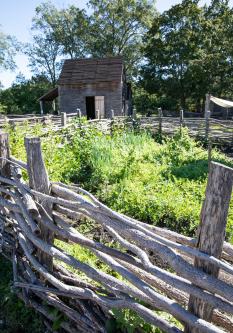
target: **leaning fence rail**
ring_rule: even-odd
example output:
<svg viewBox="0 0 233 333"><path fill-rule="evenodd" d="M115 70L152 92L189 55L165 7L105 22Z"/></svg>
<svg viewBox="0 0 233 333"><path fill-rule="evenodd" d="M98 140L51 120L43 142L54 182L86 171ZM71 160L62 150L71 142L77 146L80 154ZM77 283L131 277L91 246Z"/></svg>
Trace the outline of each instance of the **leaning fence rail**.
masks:
<svg viewBox="0 0 233 333"><path fill-rule="evenodd" d="M39 138L25 138L25 145L27 156L27 163L19 161L9 155L8 134L0 134L1 193L0 202L0 242L2 254L13 262L13 284L15 292L28 304L46 317L46 323L54 321L54 316L46 310L45 303L58 309L65 317L60 326L67 332L106 332L106 320L111 317L109 310L115 308L133 310L147 322L159 328L164 332L175 333L184 331L160 316L160 311L170 314L183 325L185 332L221 333L225 330L232 332L233 326L233 246L224 242L226 222L233 182L233 170L217 163L211 163L206 195L201 214L201 222L196 240L168 230L149 225L114 211L103 204L91 194L75 185L70 186L49 181L41 151ZM102 270L79 260L54 244L57 238L69 244L77 244L91 251L99 261L107 266L110 270ZM81 233L79 225L81 219L89 219L107 234L107 242L101 239L97 241ZM20 174L22 168L27 172L29 183L24 182ZM115 277L117 272L121 279ZM203 312L202 308L209 309Z"/></svg>
<svg viewBox="0 0 233 333"><path fill-rule="evenodd" d="M54 131L59 131L64 128L69 127L86 127L90 125L95 126L102 131L106 133L112 133L114 128L132 128L136 127L141 129L148 130L154 133L169 135L173 135L178 130L182 127L188 128L190 135L201 140L210 141L217 144L229 145L233 144L233 120L222 120L210 118L210 114L207 112L205 118L189 117L185 117L186 113L181 110L179 116L164 116L161 108L158 108L158 116L144 117L146 116L134 117L114 116L110 119L96 119L90 120L85 124L81 125L80 111L77 113L63 113L59 116L50 115L44 116L38 116L26 115L18 117L14 116L9 118L5 117L0 119L0 128L4 128L7 124L13 127L22 125L26 122L32 126L40 123L46 126L50 125ZM78 120L79 118L80 121L72 122L74 119Z"/></svg>

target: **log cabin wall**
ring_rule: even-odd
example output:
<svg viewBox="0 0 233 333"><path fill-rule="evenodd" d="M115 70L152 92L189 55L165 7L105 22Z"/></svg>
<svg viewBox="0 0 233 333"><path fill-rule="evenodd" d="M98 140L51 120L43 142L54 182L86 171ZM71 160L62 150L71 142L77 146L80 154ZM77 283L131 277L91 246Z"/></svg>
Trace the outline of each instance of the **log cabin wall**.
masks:
<svg viewBox="0 0 233 333"><path fill-rule="evenodd" d="M88 119L92 118L96 118L100 115L101 118L111 118L113 109L115 116L126 116L131 114L132 103L131 102L131 94L128 94L128 85L127 85L125 69L122 57L118 56L116 57L112 57L97 59L87 58L89 59L73 59L65 60L58 82L59 108L60 112L73 113L80 109L83 116L87 116ZM130 101L128 100L128 96L130 96Z"/></svg>
<svg viewBox="0 0 233 333"><path fill-rule="evenodd" d="M83 116L87 116L86 107L86 96L104 96L104 104L105 118L110 118L112 108L114 111L114 115L119 116L125 115L122 99L122 92L123 86L122 82L101 82L99 83L84 84L72 85L65 84L59 86L59 98L60 112L72 113L76 112L78 107L81 111Z"/></svg>

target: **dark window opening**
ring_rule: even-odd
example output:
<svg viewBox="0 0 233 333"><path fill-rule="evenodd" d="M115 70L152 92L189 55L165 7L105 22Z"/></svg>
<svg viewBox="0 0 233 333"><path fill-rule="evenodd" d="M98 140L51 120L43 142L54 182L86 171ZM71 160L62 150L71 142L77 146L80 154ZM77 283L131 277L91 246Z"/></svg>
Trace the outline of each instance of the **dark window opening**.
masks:
<svg viewBox="0 0 233 333"><path fill-rule="evenodd" d="M87 96L86 99L86 109L87 119L93 119L97 118L95 116L95 96Z"/></svg>

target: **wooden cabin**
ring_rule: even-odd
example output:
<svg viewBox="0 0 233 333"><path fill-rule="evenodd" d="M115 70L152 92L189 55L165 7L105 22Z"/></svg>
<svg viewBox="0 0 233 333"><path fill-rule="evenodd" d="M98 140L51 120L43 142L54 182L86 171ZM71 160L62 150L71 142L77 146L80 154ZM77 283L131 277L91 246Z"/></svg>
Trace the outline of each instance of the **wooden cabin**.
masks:
<svg viewBox="0 0 233 333"><path fill-rule="evenodd" d="M125 69L122 57L112 57L96 59L89 58L87 59L75 59L65 60L58 82L58 87L44 95L39 99L43 113L43 102L50 101L58 96L58 106L60 112L75 113L80 108L82 116L87 116L88 119L103 118L111 118L113 109L114 116L123 116L132 114L132 96L130 84L126 82L126 76Z"/></svg>

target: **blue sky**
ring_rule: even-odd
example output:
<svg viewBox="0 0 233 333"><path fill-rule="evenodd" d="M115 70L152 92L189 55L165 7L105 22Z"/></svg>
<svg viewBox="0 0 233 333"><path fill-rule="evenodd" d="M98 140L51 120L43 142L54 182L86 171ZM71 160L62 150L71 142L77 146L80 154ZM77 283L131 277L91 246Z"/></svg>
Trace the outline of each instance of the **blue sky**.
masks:
<svg viewBox="0 0 233 333"><path fill-rule="evenodd" d="M37 6L44 1L40 0L0 0L0 23L2 31L6 34L13 35L21 42L30 42L30 29L32 17L34 16L35 8ZM17 68L15 72L5 71L0 71L0 82L6 87L10 86L16 76L19 72L23 73L27 78L31 76L26 56L20 54L16 56L16 60ZM87 1L85 0L51 0L56 6L61 8L66 6L70 4L74 4L80 8L84 8ZM180 0L157 0L157 9L161 12L168 9L173 5L182 1ZM208 2L203 0L199 2L201 3ZM233 5L233 0L230 0L231 5Z"/></svg>

